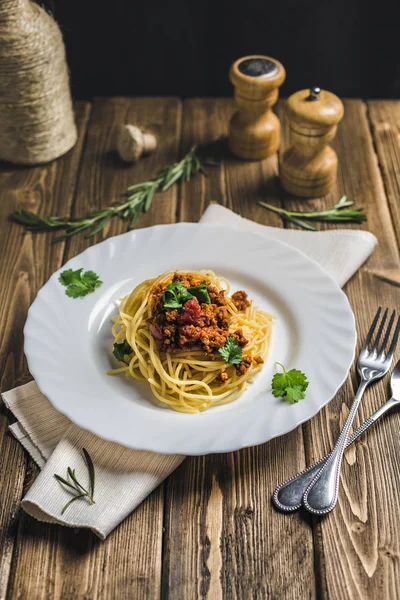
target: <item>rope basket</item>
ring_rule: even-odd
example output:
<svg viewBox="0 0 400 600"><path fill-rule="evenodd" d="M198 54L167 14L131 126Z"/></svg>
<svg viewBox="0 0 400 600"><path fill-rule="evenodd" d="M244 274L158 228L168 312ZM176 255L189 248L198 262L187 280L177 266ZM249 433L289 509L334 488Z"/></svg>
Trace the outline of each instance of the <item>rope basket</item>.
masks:
<svg viewBox="0 0 400 600"><path fill-rule="evenodd" d="M65 50L60 29L50 15L37 5L29 0L0 0L0 159L21 164L36 164L48 162L66 153L76 143L77 133L73 114Z"/></svg>

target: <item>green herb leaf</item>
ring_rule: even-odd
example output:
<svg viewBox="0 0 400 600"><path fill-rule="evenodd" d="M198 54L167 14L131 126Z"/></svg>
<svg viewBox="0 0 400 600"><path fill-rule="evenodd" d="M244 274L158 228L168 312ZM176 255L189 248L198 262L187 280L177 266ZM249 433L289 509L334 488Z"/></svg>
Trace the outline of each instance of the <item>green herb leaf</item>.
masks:
<svg viewBox="0 0 400 600"><path fill-rule="evenodd" d="M67 469L67 473L70 478L75 486L76 489L83 492L84 493L86 492L85 488L81 485L77 479L75 471L75 468L73 471L69 466Z"/></svg>
<svg viewBox="0 0 400 600"><path fill-rule="evenodd" d="M151 207L154 195L157 189L157 186L153 186L148 193L145 202L143 210L145 212L147 212L150 208Z"/></svg>
<svg viewBox="0 0 400 600"><path fill-rule="evenodd" d="M309 384L306 375L299 370L295 369L291 369L290 371L286 371L285 367L280 363L275 363L283 369L283 373L277 373L273 376L272 383L272 392L275 397L281 397L287 399L291 404L296 403L300 400L305 398L305 392Z"/></svg>
<svg viewBox="0 0 400 600"><path fill-rule="evenodd" d="M224 346L218 350L219 354L220 354L227 364L240 364L242 361L242 349L238 342L233 336L228 337Z"/></svg>
<svg viewBox="0 0 400 600"><path fill-rule="evenodd" d="M175 292L170 291L167 295L163 296L164 300L164 307L170 309L178 309L182 307L182 305L177 298Z"/></svg>
<svg viewBox="0 0 400 600"><path fill-rule="evenodd" d="M126 355L130 355L132 352L132 348L129 343L125 340L124 341L119 343L117 342L114 343L113 352L113 354L118 361L126 363L125 358Z"/></svg>
<svg viewBox="0 0 400 600"><path fill-rule="evenodd" d="M64 270L59 276L59 280L62 285L67 286L73 283L76 279L80 280L81 274L83 270L82 268L75 271L71 269Z"/></svg>
<svg viewBox="0 0 400 600"><path fill-rule="evenodd" d="M85 448L82 448L82 451L87 464L89 476L90 484L90 494L93 499L94 494L95 482L95 471L93 463L91 458L89 454Z"/></svg>
<svg viewBox="0 0 400 600"><path fill-rule="evenodd" d="M61 511L61 515L63 515L67 508L74 502L79 499L86 497L86 494L79 494L75 496L68 502L66 504Z"/></svg>
<svg viewBox="0 0 400 600"><path fill-rule="evenodd" d="M85 272L84 273L82 268L76 270L68 269L62 272L59 277L60 283L67 288L65 292L67 296L74 298L84 297L90 293L93 293L102 283L97 274L90 270Z"/></svg>
<svg viewBox="0 0 400 600"><path fill-rule="evenodd" d="M29 211L22 209L20 209L10 215L11 220L23 226L28 231L35 231L39 232L48 231L54 229L65 228L68 224L68 219L63 217L54 217L44 218Z"/></svg>
<svg viewBox="0 0 400 600"><path fill-rule="evenodd" d="M65 479L60 476L56 474L54 474L54 477L61 483L66 486L75 490L75 486L73 485Z"/></svg>
<svg viewBox="0 0 400 600"><path fill-rule="evenodd" d="M180 308L189 300L193 298L193 296L188 289L184 287L180 281L174 281L168 285L162 297L164 308L176 309Z"/></svg>
<svg viewBox="0 0 400 600"><path fill-rule="evenodd" d="M188 288L189 293L196 297L200 303L205 303L210 304L211 300L207 290L207 285L205 281L199 285Z"/></svg>
<svg viewBox="0 0 400 600"><path fill-rule="evenodd" d="M86 237L89 238L93 236L98 232L103 229L108 222L111 218L113 214L106 214L103 218L98 221L97 221L96 225L92 228L90 232Z"/></svg>
<svg viewBox="0 0 400 600"><path fill-rule="evenodd" d="M81 278L84 283L90 290L91 291L93 291L99 287L102 283L102 281L100 281L99 276L94 272L90 270L87 270L89 271L85 271L82 275Z"/></svg>
<svg viewBox="0 0 400 600"><path fill-rule="evenodd" d="M78 480L76 474L75 469L67 468L67 475L69 480L65 479L58 474L54 474L55 479L62 485L66 487L68 492L74 497L62 508L61 514L64 514L65 510L74 502L79 499L86 499L91 504L95 504L94 497L95 473L93 462L87 450L83 448L83 455L85 460L89 476L90 488L88 491Z"/></svg>

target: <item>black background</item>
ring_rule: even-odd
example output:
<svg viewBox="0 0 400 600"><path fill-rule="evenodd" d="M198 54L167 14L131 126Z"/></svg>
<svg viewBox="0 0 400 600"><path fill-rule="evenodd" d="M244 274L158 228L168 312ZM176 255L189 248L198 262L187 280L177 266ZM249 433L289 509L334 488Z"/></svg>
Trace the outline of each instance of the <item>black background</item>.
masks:
<svg viewBox="0 0 400 600"><path fill-rule="evenodd" d="M227 96L233 94L228 78L229 65L236 59L247 54L267 54L280 60L286 68L287 80L280 92L285 95L314 84L346 97L400 98L400 22L397 6L400 1L328 0L278 0L274 2L257 0L230 1L220 0L108 0L45 0L44 5L55 17L63 32L71 75L72 93L75 98L88 98L101 95L136 95Z"/></svg>

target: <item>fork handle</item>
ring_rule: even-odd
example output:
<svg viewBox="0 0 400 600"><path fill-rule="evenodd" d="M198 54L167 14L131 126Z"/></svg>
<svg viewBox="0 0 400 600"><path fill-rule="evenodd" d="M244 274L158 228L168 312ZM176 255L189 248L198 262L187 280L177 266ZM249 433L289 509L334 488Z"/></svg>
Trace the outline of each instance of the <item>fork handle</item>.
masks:
<svg viewBox="0 0 400 600"><path fill-rule="evenodd" d="M286 480L278 486L276 488L273 495L273 502L277 508L285 512L292 512L299 509L302 503L302 498L308 486L322 468L330 455L327 455L306 469ZM357 439L381 417L398 403L395 399L391 398L360 425L346 441L346 448L352 444Z"/></svg>
<svg viewBox="0 0 400 600"><path fill-rule="evenodd" d="M357 410L363 394L371 380L362 378L349 413L338 439L332 451L329 455L325 463L317 473L307 488L302 499L304 507L310 512L317 515L322 515L326 514L332 510L336 504L338 495L340 469L347 438Z"/></svg>

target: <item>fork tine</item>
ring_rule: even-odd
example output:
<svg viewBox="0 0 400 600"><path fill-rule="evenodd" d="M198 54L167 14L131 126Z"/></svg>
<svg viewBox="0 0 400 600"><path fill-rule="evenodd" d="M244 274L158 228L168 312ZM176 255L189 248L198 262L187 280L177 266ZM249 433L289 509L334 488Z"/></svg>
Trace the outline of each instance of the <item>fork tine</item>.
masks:
<svg viewBox="0 0 400 600"><path fill-rule="evenodd" d="M394 332L392 342L389 351L387 355L387 359L392 360L396 345L397 345L398 340L400 332L400 315L397 320L396 328Z"/></svg>
<svg viewBox="0 0 400 600"><path fill-rule="evenodd" d="M382 345L379 350L379 354L380 353L384 352L389 340L390 335L395 318L396 314L396 310L393 310L389 322Z"/></svg>
<svg viewBox="0 0 400 600"><path fill-rule="evenodd" d="M380 341L382 334L386 321L388 313L388 308L386 308L381 321L379 327L375 341L371 351L377 351ZM382 352L382 347L381 350Z"/></svg>
<svg viewBox="0 0 400 600"><path fill-rule="evenodd" d="M364 344L361 350L362 351L368 351L368 346L371 340L379 318L382 308L383 307L379 306L368 333Z"/></svg>

